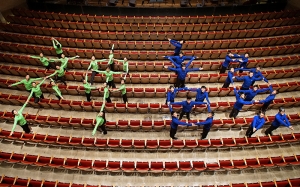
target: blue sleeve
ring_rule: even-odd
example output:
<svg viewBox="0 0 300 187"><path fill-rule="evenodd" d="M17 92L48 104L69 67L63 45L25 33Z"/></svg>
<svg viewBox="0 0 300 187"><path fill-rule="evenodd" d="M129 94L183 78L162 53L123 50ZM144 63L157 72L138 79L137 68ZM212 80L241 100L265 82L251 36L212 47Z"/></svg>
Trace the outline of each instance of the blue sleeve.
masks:
<svg viewBox="0 0 300 187"><path fill-rule="evenodd" d="M248 63L248 58L243 58L242 61L243 59L243 63Z"/></svg>
<svg viewBox="0 0 300 187"><path fill-rule="evenodd" d="M198 105L207 104L207 102L192 102L193 105Z"/></svg>
<svg viewBox="0 0 300 187"><path fill-rule="evenodd" d="M171 58L167 58L177 67L175 68L180 68L181 66L182 65L177 63Z"/></svg>
<svg viewBox="0 0 300 187"><path fill-rule="evenodd" d="M178 119L176 119L176 123L179 125L192 126L191 124L184 122L183 122Z"/></svg>
<svg viewBox="0 0 300 187"><path fill-rule="evenodd" d="M259 89L258 88L257 93L261 93L269 90L269 88L265 88L263 89Z"/></svg>
<svg viewBox="0 0 300 187"><path fill-rule="evenodd" d="M257 117L256 115L253 119L252 123L254 128L257 128L256 124L257 124L256 120L257 122Z"/></svg>
<svg viewBox="0 0 300 187"><path fill-rule="evenodd" d="M228 56L226 56L225 59L227 61L232 61L232 59Z"/></svg>
<svg viewBox="0 0 300 187"><path fill-rule="evenodd" d="M273 92L274 91L272 85L270 85L269 88L270 92Z"/></svg>
<svg viewBox="0 0 300 187"><path fill-rule="evenodd" d="M210 104L207 105L208 112L211 112Z"/></svg>
<svg viewBox="0 0 300 187"><path fill-rule="evenodd" d="M233 83L233 74L229 73L228 74L228 78L230 79L230 83Z"/></svg>
<svg viewBox="0 0 300 187"><path fill-rule="evenodd" d="M247 104L245 105L249 104L247 105L253 104L254 101L246 101L242 100L242 102L241 100L242 104Z"/></svg>
<svg viewBox="0 0 300 187"><path fill-rule="evenodd" d="M183 56L183 60L190 60L196 57L192 56Z"/></svg>
<svg viewBox="0 0 300 187"><path fill-rule="evenodd" d="M182 88L175 88L174 91L175 93L179 91L186 90L190 90L186 87Z"/></svg>
<svg viewBox="0 0 300 187"><path fill-rule="evenodd" d="M285 116L285 121L288 125L289 127L291 125L286 115Z"/></svg>
<svg viewBox="0 0 300 187"><path fill-rule="evenodd" d="M289 122L287 121L288 123L287 123L280 118L280 115L276 115L275 117L278 122L279 120L279 123L287 127L291 126L290 125ZM286 121L287 119L285 116Z"/></svg>
<svg viewBox="0 0 300 187"><path fill-rule="evenodd" d="M237 54L234 54L234 58L242 58L244 57Z"/></svg>
<svg viewBox="0 0 300 187"><path fill-rule="evenodd" d="M263 79L263 77L256 78L254 77L255 82L256 81L259 81Z"/></svg>
<svg viewBox="0 0 300 187"><path fill-rule="evenodd" d="M171 103L171 105L184 105L184 102L173 102L175 103Z"/></svg>
<svg viewBox="0 0 300 187"><path fill-rule="evenodd" d="M269 98L268 100L268 96L265 100L260 100L259 103L266 103L271 101L272 99Z"/></svg>
<svg viewBox="0 0 300 187"><path fill-rule="evenodd" d="M211 123L210 121L207 120L200 122L194 124L199 126L202 125L207 125Z"/></svg>
<svg viewBox="0 0 300 187"><path fill-rule="evenodd" d="M190 66L190 65L193 61L195 58L194 57L186 64L186 68Z"/></svg>
<svg viewBox="0 0 300 187"><path fill-rule="evenodd" d="M196 71L200 71L200 69L198 68L192 68L190 69L186 69L186 72Z"/></svg>
<svg viewBox="0 0 300 187"><path fill-rule="evenodd" d="M170 40L170 42L173 46L177 47L181 47L181 45L178 41L174 40Z"/></svg>
<svg viewBox="0 0 300 187"><path fill-rule="evenodd" d="M237 91L235 87L234 90L234 91L236 98L237 101L240 96Z"/></svg>
<svg viewBox="0 0 300 187"><path fill-rule="evenodd" d="M172 57L170 56L164 56L164 58L168 58L167 59Z"/></svg>
<svg viewBox="0 0 300 187"><path fill-rule="evenodd" d="M208 97L208 93L206 92L205 91L205 96L208 104L210 104L210 101Z"/></svg>
<svg viewBox="0 0 300 187"><path fill-rule="evenodd" d="M167 92L167 102L171 101L170 100L170 96L171 96L170 92Z"/></svg>
<svg viewBox="0 0 300 187"><path fill-rule="evenodd" d="M254 72L253 71L252 69L251 69L244 68L241 70L246 71Z"/></svg>
<svg viewBox="0 0 300 187"><path fill-rule="evenodd" d="M253 90L239 90L238 93L249 93Z"/></svg>

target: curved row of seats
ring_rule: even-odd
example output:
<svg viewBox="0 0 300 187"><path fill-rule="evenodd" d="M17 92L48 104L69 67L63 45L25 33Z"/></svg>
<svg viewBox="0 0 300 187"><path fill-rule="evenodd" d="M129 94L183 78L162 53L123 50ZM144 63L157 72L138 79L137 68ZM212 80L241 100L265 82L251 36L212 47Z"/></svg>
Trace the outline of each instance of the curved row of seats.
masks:
<svg viewBox="0 0 300 187"><path fill-rule="evenodd" d="M163 151L167 149L178 150L191 150L214 149L218 148L219 149L229 150L232 148L239 148L244 147L251 148L269 146L292 144L298 144L300 140L300 133L282 134L278 135L253 137L249 138L245 137L239 138L230 138L208 139L204 140L196 139L175 140L169 139L162 140L158 139L112 139L108 138L104 139L98 138L76 137L70 136L55 136L46 134L27 134L23 132L16 132L10 137L10 131L0 130L0 138L9 142L16 142L37 145L37 144L42 145L57 146L61 146L73 148L80 147L88 149L110 150L119 151L125 150L156 151Z"/></svg>
<svg viewBox="0 0 300 187"><path fill-rule="evenodd" d="M116 32L108 31L110 32L102 31L84 30L62 29L43 27L25 25L13 24L6 24L0 23L1 28L7 31L18 33L31 34L48 36L57 37L65 37L83 39L94 39L127 40L166 40L169 38L180 40L182 39L186 41L189 40L199 40L224 39L247 38L251 38L273 36L283 35L290 34L299 33L300 26L298 25L285 26L269 28L257 29L233 30L225 31L211 31L201 32L197 31L193 32L140 32L131 32L133 31L125 32Z"/></svg>
<svg viewBox="0 0 300 187"><path fill-rule="evenodd" d="M3 175L2 175L0 179L0 185L4 187L16 186L25 187L31 186L40 187L113 187L115 186L100 185L102 184L97 185L83 184L78 184L71 182L61 182L57 180L55 181L49 181L46 179L41 180L37 180L29 178L25 179L16 177L11 177ZM217 185L216 187L249 187L247 186L256 187L265 187L274 186L279 187L294 186L298 186L300 183L300 178L296 178L294 179L280 180L268 181L252 183L235 183L228 185ZM200 187L215 187L214 185L203 185ZM134 186L130 186L128 187L132 187Z"/></svg>
<svg viewBox="0 0 300 187"><path fill-rule="evenodd" d="M300 23L300 17L296 17L288 18L257 21L248 21L234 22L204 23L200 23L182 24L174 23L170 24L162 23L157 24L147 23L136 24L132 23L114 23L82 22L60 21L44 19L29 18L17 16L7 16L6 19L10 23L27 25L43 27L58 28L79 30L112 31L129 31L133 32L138 31L155 31L159 32L162 31L169 32L183 31L181 32L204 31L210 31L233 30L253 29L262 28L266 28L291 25L296 25Z"/></svg>
<svg viewBox="0 0 300 187"><path fill-rule="evenodd" d="M30 99L29 106L38 107L69 110L84 111L89 107L88 111L94 110L99 111L102 105L102 102L89 102L77 100L67 100L47 99L43 99L38 103L34 103L34 98ZM106 111L112 113L118 112L123 113L129 112L130 113L143 113L141 114L150 113L170 113L168 106L164 104L154 103L129 103L125 104L121 103L106 103L105 106ZM290 107L295 107L299 106L300 102L299 103L300 98L299 97L295 98L278 98L273 101L269 108ZM6 104L23 105L26 100L28 96L18 95L5 94L1 94L0 99L1 103ZM234 106L235 102L211 102L210 107L212 111L226 111L230 110ZM244 105L243 110L257 110L261 108L262 104L257 103L250 105ZM206 111L206 105L195 105L194 110L195 112L199 112L201 113ZM173 110L179 112L183 107L179 105L173 105ZM142 97L144 93L142 93L139 95L134 92L132 96ZM101 96L99 92L99 95L92 94L95 96ZM84 93L84 89L82 92ZM103 97L103 91L102 94Z"/></svg>
<svg viewBox="0 0 300 187"><path fill-rule="evenodd" d="M171 84L175 83L177 75L169 73L162 74L153 74L147 73L143 74L139 73L134 73L126 76L126 83L139 84L157 83L166 84L170 83ZM23 76L30 75L31 78L40 77L45 77L50 75L54 73L54 70L46 70L38 68L23 68L19 66L12 66L0 65L0 72L3 74L19 76ZM199 74L193 73L189 73L185 79L187 83L209 83L207 82L214 83L218 82L223 83L227 78L227 74L212 73L208 74L203 73ZM300 74L300 68L295 69L288 69L261 71L262 73L268 80L275 79L291 77L298 77ZM71 81L82 81L85 77L85 71L69 71L65 73L66 80ZM105 75L99 74L95 76L95 82L105 82L106 78ZM125 75L121 74L113 74L114 82L119 83L121 82L121 78ZM240 76L246 76L247 72L237 74ZM90 78L91 72L88 73Z"/></svg>
<svg viewBox="0 0 300 187"><path fill-rule="evenodd" d="M60 116L58 117L38 115L30 114L23 115L29 123L46 125L49 126L63 127L84 128L93 128L94 126L95 119L80 118ZM129 130L136 131L143 130L148 131L152 130L159 131L166 130L170 129L171 120L163 120L165 121L157 120L152 121L146 120L120 120L116 119L116 121L111 121L106 123L107 128L111 129L124 130ZM228 129L233 128L238 129L249 126L254 118L238 118L236 119L215 119L213 122L212 129ZM14 117L11 112L1 111L0 114L0 119L9 121L13 121ZM299 114L288 114L289 121L293 124L297 124L300 120ZM267 116L265 125L268 126L274 121L275 117L273 116ZM198 128L198 126L194 126L190 127L181 127L178 129L182 130L187 129L187 130L191 129L194 130ZM92 109L93 107L99 109L96 111L99 111L102 105L94 106L85 106L88 108ZM193 119L195 120L190 120L191 123L196 123L204 120ZM55 109L62 108L57 104L60 107ZM80 104L78 107L81 108ZM188 120L183 120L186 122Z"/></svg>
<svg viewBox="0 0 300 187"><path fill-rule="evenodd" d="M247 66L248 68L252 68L257 66L266 67L271 67L291 65L297 64L300 58L296 53L295 55L276 57L253 58L249 59ZM146 71L150 72L153 71L163 71L163 68L165 65L169 66L173 65L168 61L129 61L128 64L129 71ZM27 55L15 53L11 54L3 52L0 52L0 61L21 64L39 66L37 65L42 65L40 61L36 59L31 58ZM223 62L223 60L219 61L220 60L212 61L198 61L196 58L189 67L196 68L202 67L204 71L205 70L217 70ZM68 62L68 69L87 69L90 64L90 60L82 59L77 59L71 60L71 58ZM99 69L105 69L107 66L107 62L103 62L99 65ZM123 68L121 63L119 64L115 63L115 70L122 70ZM230 66L233 67L237 67L239 63L233 61ZM37 57L40 54L36 54ZM298 69L297 67L293 69Z"/></svg>
<svg viewBox="0 0 300 187"><path fill-rule="evenodd" d="M255 169L274 167L296 166L300 164L300 155L286 156L255 158L246 158L238 160L220 160L215 162L195 161L197 160L189 161L122 161L100 160L79 159L73 158L61 158L52 156L50 157L38 155L12 153L4 152L0 152L0 162L5 162L11 164L18 164L28 166L47 167L59 169L76 170L111 172L176 172L205 171L228 170L234 169L239 170L250 168ZM160 145L161 148L169 149L169 147L167 146Z"/></svg>
<svg viewBox="0 0 300 187"><path fill-rule="evenodd" d="M256 21L268 19L276 19L299 16L299 11L291 11L267 12L261 13L243 14L239 14L219 16L211 15L213 16L111 16L113 15L108 16L104 15L100 16L85 14L71 14L65 13L47 12L37 11L25 9L12 9L12 13L17 16L36 18L48 19L53 20L76 21L83 22L96 22L103 23L101 22L110 23L108 22L115 23L210 23L221 22L244 21L249 21L256 20Z"/></svg>
<svg viewBox="0 0 300 187"><path fill-rule="evenodd" d="M233 53L238 53L243 54L246 52L248 52L250 56L255 57L262 56L266 56L281 55L297 53L300 51L300 44L293 44L289 45L283 45L268 47L249 48L245 48L231 49L230 51ZM54 56L56 55L55 51L52 46L47 46L28 44L19 43L7 42L0 41L0 49L6 51L10 51L20 53L36 54L43 53L46 55L50 55ZM168 50L166 51L158 50L160 51L148 50L133 51L123 50L118 50L114 52L114 58L118 59L126 57L129 59L138 60L165 60L164 55L172 55L173 51ZM110 50L91 49L69 48L65 47L67 48L63 48L66 56L74 56L78 55L82 57L90 57L94 55L97 59L108 58ZM185 55L190 56L194 55L202 59L212 59L225 58L229 50L185 50Z"/></svg>
<svg viewBox="0 0 300 187"><path fill-rule="evenodd" d="M127 96L129 98L133 97L137 98L138 97L146 97L165 98L168 90L168 88L160 88L126 88ZM207 87L207 91L210 97L214 97L235 96L233 87L226 88L214 87ZM300 90L300 82L286 82L288 83L272 84L273 89L275 89L280 92L284 92L295 91ZM71 85L67 86L63 85L58 85L59 89L61 90L62 94L75 95L85 95L83 86L79 86ZM16 89L24 91L26 90L24 85L20 85L9 87L8 86L16 82L15 80L5 79L0 79L0 87L8 89ZM196 97L196 92L190 92L182 90L177 93L176 97L184 98L188 95L192 97ZM44 82L41 86L42 93L53 93L52 86L49 84L44 84ZM103 96L103 89L99 90L92 90L92 96ZM116 97L121 97L121 92L110 92L111 96ZM257 85L260 89L269 87L266 85ZM286 100L286 102L292 103L291 99ZM294 97L295 101L298 101L297 98ZM237 85L237 91L239 88ZM2 94L1 97L5 97Z"/></svg>
<svg viewBox="0 0 300 187"><path fill-rule="evenodd" d="M213 40L199 41L186 41L184 45L183 50L211 49L217 49L240 48L249 47L270 46L286 44L292 44L299 43L300 39L300 34L293 35L289 35L274 37L257 38L249 39ZM92 48L111 49L113 44L116 49L143 50L151 50L149 49L160 50L160 49L167 50L172 48L169 41L132 41L110 40L101 40L95 43L92 39L85 39L85 40L69 38L55 38L65 47L73 47L77 48L83 47ZM18 42L22 43L37 44L49 46L53 46L52 42L51 37L45 36L40 36L24 34L20 34L7 32L0 32L0 39L4 41Z"/></svg>

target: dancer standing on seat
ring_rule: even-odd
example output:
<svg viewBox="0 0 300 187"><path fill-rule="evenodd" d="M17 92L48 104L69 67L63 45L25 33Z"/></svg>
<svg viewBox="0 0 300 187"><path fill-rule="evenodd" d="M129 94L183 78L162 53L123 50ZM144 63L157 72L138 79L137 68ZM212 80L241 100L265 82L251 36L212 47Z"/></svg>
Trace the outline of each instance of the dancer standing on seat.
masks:
<svg viewBox="0 0 300 187"><path fill-rule="evenodd" d="M113 74L122 74L122 72L117 72L111 71L110 67L108 66L106 69L106 71L100 71L96 70L96 72L103 74L105 74L106 78L106 81L109 86L113 88L116 88L113 78Z"/></svg>
<svg viewBox="0 0 300 187"><path fill-rule="evenodd" d="M58 58L61 58L62 53L63 55L62 45L53 37L51 38L53 46L56 52Z"/></svg>
<svg viewBox="0 0 300 187"><path fill-rule="evenodd" d="M264 118L265 116L263 112L259 112L259 114L255 116L254 117L252 122L246 132L246 136L250 138L256 131L262 128L265 123L265 118Z"/></svg>
<svg viewBox="0 0 300 187"><path fill-rule="evenodd" d="M63 67L57 66L56 67L56 71L52 74L47 77L51 77L57 74L56 79L56 83L59 81L63 83L65 84L63 85L67 85L67 83L65 81L65 69Z"/></svg>
<svg viewBox="0 0 300 187"><path fill-rule="evenodd" d="M97 89L96 87L92 87L90 84L89 82L88 84L88 75L89 74L85 73L85 79L83 81L83 85L85 90L85 94L88 102L92 101L91 100L91 90L93 89Z"/></svg>
<svg viewBox="0 0 300 187"><path fill-rule="evenodd" d="M16 127L17 124L20 125L25 133L30 133L31 131L31 130L28 125L27 122L22 113L23 113L23 111L28 103L32 95L30 94L28 97L28 98L22 107L19 111L15 110L12 110L12 113L14 117L14 123L11 131L10 136L12 136Z"/></svg>
<svg viewBox="0 0 300 187"><path fill-rule="evenodd" d="M256 78L253 76L253 72L249 72L248 76L238 77L233 77L237 80L240 81L244 81L241 88L239 89L242 90L249 90L250 86L251 86L253 81L263 80L261 79L263 78Z"/></svg>
<svg viewBox="0 0 300 187"><path fill-rule="evenodd" d="M99 62L103 62L107 60L108 59L96 60L95 61L95 57L94 54L91 58L92 61L91 61L89 66L87 70L91 70L90 69L92 70L92 74L90 82L92 86L94 82L94 78L98 72L97 72L99 68L98 64Z"/></svg>
<svg viewBox="0 0 300 187"><path fill-rule="evenodd" d="M265 113L271 103L272 103L276 96L279 92L277 90L273 90L273 88L271 84L269 84L269 88L270 92L269 96L265 97L267 98L263 100L261 100L258 102L264 105L262 106L261 111Z"/></svg>
<svg viewBox="0 0 300 187"><path fill-rule="evenodd" d="M285 109L281 107L280 106L279 111L275 116L275 118L270 127L265 131L265 135L273 135L272 131L276 130L279 126L283 126L287 127L292 130L294 130L294 129L291 125L285 113Z"/></svg>
<svg viewBox="0 0 300 187"><path fill-rule="evenodd" d="M121 85L119 89L115 90L113 90L113 92L120 91L121 91L122 96L124 104L128 103L127 95L126 92L126 88L125 81L122 77L121 81Z"/></svg>
<svg viewBox="0 0 300 187"><path fill-rule="evenodd" d="M238 69L234 69L232 66L228 72L228 75L222 87L223 88L227 88L231 85L229 84L233 84L233 80L234 74L237 70L238 72Z"/></svg>
<svg viewBox="0 0 300 187"><path fill-rule="evenodd" d="M186 88L174 88L174 86L170 86L169 89L169 91L167 93L166 104L169 105L169 104L174 102L176 95L178 91L187 90L189 89L185 87Z"/></svg>
<svg viewBox="0 0 300 187"><path fill-rule="evenodd" d="M244 93L240 93L240 95L236 89L235 85L233 84L235 96L236 96L236 103L235 103L231 112L229 116L231 118L236 118L240 110L242 109L243 105L248 104L252 104L256 102L259 102L257 101L247 101L243 100L245 99L245 95Z"/></svg>
<svg viewBox="0 0 300 187"><path fill-rule="evenodd" d="M191 97L187 97L187 100L186 101L178 102L171 103L171 105L181 105L183 107L181 112L180 115L179 119L180 121L185 113L187 118L189 121L190 119L190 113L194 105L198 105L207 104L206 102L198 102L192 101ZM210 110L210 109L209 105L207 105L208 109L209 112Z"/></svg>
<svg viewBox="0 0 300 187"><path fill-rule="evenodd" d="M42 99L44 99L44 96L42 92L40 87L48 77L44 77L44 79L38 84L35 83L37 82L33 82L32 85L31 94L34 98L34 102L37 103Z"/></svg>
<svg viewBox="0 0 300 187"><path fill-rule="evenodd" d="M185 79L188 73L192 71L199 71L203 69L204 68L191 68L191 69L184 67L186 66L182 64L182 67L180 68L173 68L166 66L163 67L170 69L168 70L175 71L177 74L177 80L175 86L175 87L184 88L185 86ZM195 59L193 58L192 58L189 63Z"/></svg>
<svg viewBox="0 0 300 187"><path fill-rule="evenodd" d="M108 103L111 103L110 94L110 92L108 84L105 82L104 84L103 82L103 87L104 91L103 102L104 100ZM100 90L98 91L101 91L101 87Z"/></svg>
<svg viewBox="0 0 300 187"><path fill-rule="evenodd" d="M203 132L201 134L201 140L206 138L213 124L213 122L214 112L209 111L211 112L208 113L208 115L205 121L199 122L194 124L199 126L203 125Z"/></svg>
<svg viewBox="0 0 300 187"><path fill-rule="evenodd" d="M253 72L253 77L257 78L257 79L259 78L263 80L267 83L268 83L268 81L263 75L261 72L261 68L259 65L255 68L245 69L242 70L245 71ZM253 80L251 84L253 86L255 84L255 80Z"/></svg>
<svg viewBox="0 0 300 187"><path fill-rule="evenodd" d="M267 91L271 89L269 88L258 89L258 85L256 85L252 87L254 88L252 89L239 91L239 93L243 92L246 95L245 100L246 101L252 101L254 98L258 93L262 93Z"/></svg>
<svg viewBox="0 0 300 187"><path fill-rule="evenodd" d="M244 68L245 70L247 67L248 60L249 56L249 54L247 51L244 55L241 55L235 54L234 57L239 59L234 60L234 62L238 62L240 63L239 65L239 69L240 67L239 73L242 73Z"/></svg>
<svg viewBox="0 0 300 187"><path fill-rule="evenodd" d="M123 72L127 75L124 76L124 80L126 80L126 76L129 75L129 69L127 56L126 58L125 56L123 60L115 60L115 61L123 63Z"/></svg>
<svg viewBox="0 0 300 187"><path fill-rule="evenodd" d="M179 138L175 137L177 130L178 125L188 126L192 126L195 124L191 123L186 123L179 120L181 119L178 119L178 115L177 112L173 111L173 110L171 106L170 104L169 107L171 114L172 119L170 131L170 136L171 138L176 140L177 139Z"/></svg>
<svg viewBox="0 0 300 187"><path fill-rule="evenodd" d="M73 59L78 58L80 57L77 55L73 57L68 57L70 58L64 56L66 55L62 54L61 54L61 58L59 59L61 62L61 63L60 67L65 68L63 69L67 70L67 67L69 59Z"/></svg>
<svg viewBox="0 0 300 187"><path fill-rule="evenodd" d="M114 44L113 44L111 49L110 52L108 64L109 68L110 66L111 71L114 71L114 63L115 65L114 60L114 53L113 55L114 49Z"/></svg>
<svg viewBox="0 0 300 187"><path fill-rule="evenodd" d="M97 114L96 118L95 122L96 121L95 127L94 128L92 132L92 136L94 136L95 135L98 128L99 127L102 131L102 132L105 136L107 133L107 131L105 127L106 120L105 117L105 112L103 110L105 105L105 101L102 105L102 106L99 113Z"/></svg>
<svg viewBox="0 0 300 187"><path fill-rule="evenodd" d="M32 83L35 81L38 81L44 79L42 78L29 78L31 77L27 74L25 78L26 79L24 79L20 81L15 83L8 86L9 87L15 86L20 84L24 84L24 86L26 90L26 91L31 92L32 87Z"/></svg>
<svg viewBox="0 0 300 187"><path fill-rule="evenodd" d="M196 91L197 93L195 101L198 102L203 102L205 98L207 102L210 106L210 102L208 96L208 92L206 90L208 89L204 86L201 86L201 88L193 89L195 88L190 88L187 90L192 91Z"/></svg>
<svg viewBox="0 0 300 187"><path fill-rule="evenodd" d="M179 56L163 56L163 57L168 59L177 67L181 67L183 62L186 60L196 59L198 57L192 56L185 56L182 51L181 53L180 51ZM193 62L191 61L185 66L187 67Z"/></svg>
<svg viewBox="0 0 300 187"><path fill-rule="evenodd" d="M50 83L52 85L52 89L55 91L55 95L58 99L59 100L64 99L64 97L62 95L60 90L58 86L52 78L49 79L51 80Z"/></svg>
<svg viewBox="0 0 300 187"><path fill-rule="evenodd" d="M39 59L39 60L43 65L44 66L45 66L48 71L50 68L55 69L55 64L52 63L58 61L58 59L52 59L44 57L43 53L39 53L41 54L38 56L32 56L28 55L30 58Z"/></svg>
<svg viewBox="0 0 300 187"><path fill-rule="evenodd" d="M234 59L232 59L234 56L235 55L230 52L232 51L228 51L224 61L221 66L220 70L220 74L225 73L230 64L230 63L234 61Z"/></svg>
<svg viewBox="0 0 300 187"><path fill-rule="evenodd" d="M168 38L168 40L170 43L171 44L174 46L175 46L174 52L173 56L179 56L180 52L182 48L182 45L186 42L184 40L178 41Z"/></svg>

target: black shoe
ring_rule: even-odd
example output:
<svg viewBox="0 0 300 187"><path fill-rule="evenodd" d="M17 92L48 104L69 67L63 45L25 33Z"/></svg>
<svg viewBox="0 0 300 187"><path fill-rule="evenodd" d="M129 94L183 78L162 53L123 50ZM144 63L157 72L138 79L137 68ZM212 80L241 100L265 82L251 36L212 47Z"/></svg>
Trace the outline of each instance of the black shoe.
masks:
<svg viewBox="0 0 300 187"><path fill-rule="evenodd" d="M179 139L176 137L171 138L174 140L175 140Z"/></svg>

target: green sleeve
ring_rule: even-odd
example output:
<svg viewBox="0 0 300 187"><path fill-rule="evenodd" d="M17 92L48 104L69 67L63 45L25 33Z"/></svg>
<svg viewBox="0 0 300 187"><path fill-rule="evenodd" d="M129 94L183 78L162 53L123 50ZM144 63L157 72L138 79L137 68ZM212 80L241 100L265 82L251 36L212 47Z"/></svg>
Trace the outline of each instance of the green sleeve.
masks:
<svg viewBox="0 0 300 187"><path fill-rule="evenodd" d="M38 81L44 79L42 78L34 78L30 80L34 81Z"/></svg>
<svg viewBox="0 0 300 187"><path fill-rule="evenodd" d="M86 83L88 80L88 76L87 78L88 74L87 75L86 73L85 78Z"/></svg>
<svg viewBox="0 0 300 187"><path fill-rule="evenodd" d="M103 59L101 60L94 60L98 63L99 62L103 62L107 60L108 59Z"/></svg>
<svg viewBox="0 0 300 187"><path fill-rule="evenodd" d="M89 68L88 66L87 70L91 70L90 69L92 65L92 63L90 63Z"/></svg>
<svg viewBox="0 0 300 187"><path fill-rule="evenodd" d="M122 74L122 72L111 72L114 74Z"/></svg>
<svg viewBox="0 0 300 187"><path fill-rule="evenodd" d="M73 59L77 58L75 55L74 57L70 57L69 59Z"/></svg>
<svg viewBox="0 0 300 187"><path fill-rule="evenodd" d="M60 59L49 59L48 62L53 62L60 61Z"/></svg>
<svg viewBox="0 0 300 187"><path fill-rule="evenodd" d="M53 82L56 82L51 78L50 76L50 80Z"/></svg>
<svg viewBox="0 0 300 187"><path fill-rule="evenodd" d="M12 128L11 133L13 133L15 129L17 124L17 120L15 116L14 121L14 123Z"/></svg>
<svg viewBox="0 0 300 187"><path fill-rule="evenodd" d="M52 74L47 77L51 77L58 73L57 69L53 74Z"/></svg>
<svg viewBox="0 0 300 187"><path fill-rule="evenodd" d="M103 117L100 121L97 121L93 131L92 134L94 136L96 132L99 125L101 124L102 126L104 119L103 121Z"/></svg>
<svg viewBox="0 0 300 187"><path fill-rule="evenodd" d="M42 85L45 81L47 79L43 79L38 85L38 86Z"/></svg>
<svg viewBox="0 0 300 187"><path fill-rule="evenodd" d="M30 58L39 59L41 57L37 56L30 56Z"/></svg>
<svg viewBox="0 0 300 187"><path fill-rule="evenodd" d="M101 113L104 109L105 105L105 99L103 99L103 103L101 107L100 111Z"/></svg>
<svg viewBox="0 0 300 187"><path fill-rule="evenodd" d="M13 84L11 84L11 86L15 86L21 84L22 84L25 79L22 80Z"/></svg>
<svg viewBox="0 0 300 187"><path fill-rule="evenodd" d="M121 84L121 86L118 90L120 91L124 89L125 87L124 83L122 86Z"/></svg>
<svg viewBox="0 0 300 187"><path fill-rule="evenodd" d="M129 64L127 64L126 69L127 74L129 70ZM125 76L126 78L126 75Z"/></svg>
<svg viewBox="0 0 300 187"><path fill-rule="evenodd" d="M56 90L60 88L56 87L58 88L53 90L61 97L64 97L60 94L62 93L58 90Z"/></svg>
<svg viewBox="0 0 300 187"><path fill-rule="evenodd" d="M21 109L20 108L18 112L21 114L23 113L23 111L25 108L27 104L26 102L25 102ZM30 96L29 94L28 99L30 99L33 93L33 91L31 91Z"/></svg>
<svg viewBox="0 0 300 187"><path fill-rule="evenodd" d="M58 48L56 47L55 42L56 40L54 39L54 40L52 40L53 46L55 49ZM55 40L55 41L54 40Z"/></svg>

